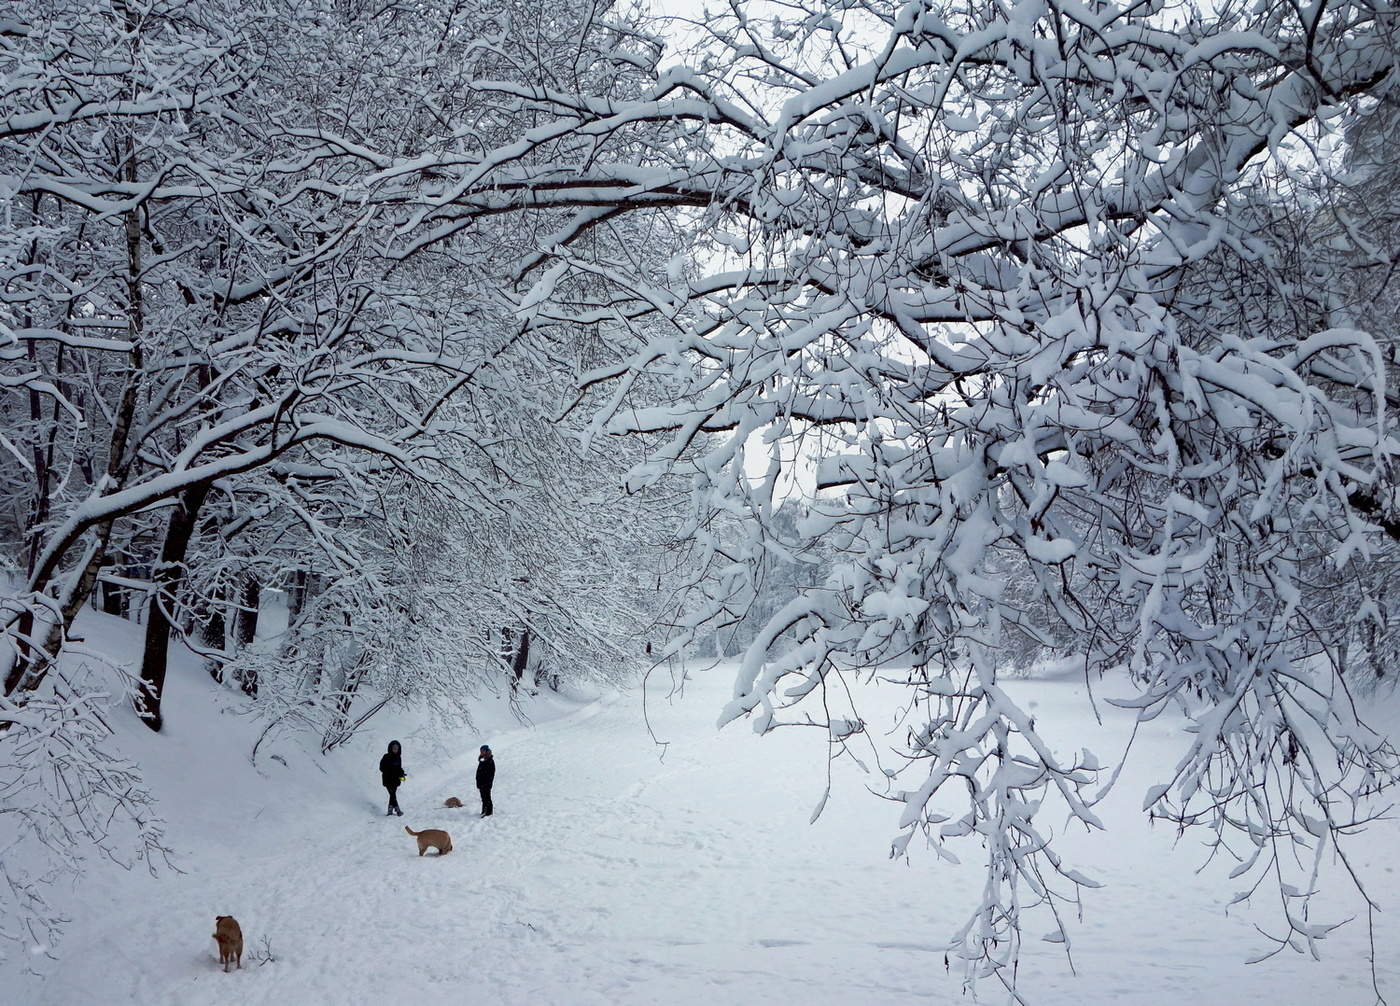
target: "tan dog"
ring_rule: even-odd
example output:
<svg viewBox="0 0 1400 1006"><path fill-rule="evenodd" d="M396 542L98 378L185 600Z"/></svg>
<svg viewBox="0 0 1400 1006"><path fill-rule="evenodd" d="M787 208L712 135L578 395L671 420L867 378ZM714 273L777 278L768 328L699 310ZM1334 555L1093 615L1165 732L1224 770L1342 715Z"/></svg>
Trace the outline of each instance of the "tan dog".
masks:
<svg viewBox="0 0 1400 1006"><path fill-rule="evenodd" d="M455 797L448 797L444 805L447 808L461 808L463 805L459 798Z"/></svg>
<svg viewBox="0 0 1400 1006"><path fill-rule="evenodd" d="M451 838L446 831L438 829L427 829L417 832L405 826L405 831L416 838L420 857L424 855L429 846L437 849L439 855L444 855L452 850Z"/></svg>
<svg viewBox="0 0 1400 1006"><path fill-rule="evenodd" d="M224 972L228 973L228 963L236 961L237 967L241 969L241 955L243 951L243 939L240 927L236 919L231 916L222 915L216 917L216 928L212 936L219 944L220 959Z"/></svg>

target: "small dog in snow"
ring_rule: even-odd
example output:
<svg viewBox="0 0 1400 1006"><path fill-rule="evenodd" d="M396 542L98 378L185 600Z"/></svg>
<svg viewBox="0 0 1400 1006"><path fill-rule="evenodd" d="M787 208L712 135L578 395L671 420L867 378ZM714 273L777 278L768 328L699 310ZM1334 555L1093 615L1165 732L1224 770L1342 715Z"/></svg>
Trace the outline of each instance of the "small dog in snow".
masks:
<svg viewBox="0 0 1400 1006"><path fill-rule="evenodd" d="M454 796L446 799L444 806L447 808L461 808L463 805L459 798Z"/></svg>
<svg viewBox="0 0 1400 1006"><path fill-rule="evenodd" d="M228 973L228 963L236 961L237 967L241 969L241 955L243 951L243 939L240 926L233 916L222 915L216 917L215 931L212 935L219 945L220 959L224 972Z"/></svg>
<svg viewBox="0 0 1400 1006"><path fill-rule="evenodd" d="M439 856L449 853L452 849L451 838L446 831L438 829L427 829L417 832L405 826L405 831L416 838L420 857L424 855L429 847L436 848Z"/></svg>

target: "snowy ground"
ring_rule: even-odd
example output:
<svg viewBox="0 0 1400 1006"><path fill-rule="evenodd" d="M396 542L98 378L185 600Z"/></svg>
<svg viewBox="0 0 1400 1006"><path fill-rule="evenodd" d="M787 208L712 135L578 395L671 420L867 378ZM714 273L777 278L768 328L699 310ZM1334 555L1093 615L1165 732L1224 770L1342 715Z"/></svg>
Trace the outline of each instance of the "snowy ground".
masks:
<svg viewBox="0 0 1400 1006"><path fill-rule="evenodd" d="M908 864L885 858L898 808L868 795L854 770L839 770L827 813L812 827L807 822L821 789L824 745L818 731L786 731L760 740L742 728L716 733L714 719L732 683L731 667L696 673L679 703L650 694L651 725L668 745L662 761L642 717L640 690L572 706L554 699L535 706L536 727L520 728L488 710L484 735L456 737L458 756L432 763L432 741L402 727L409 783L401 792L406 818L385 819L374 767L391 723L318 770L294 759L265 778L247 764L248 721L215 710L233 703L186 665L172 682L166 735L131 729L122 741L145 765L164 807L183 874L98 873L75 892L75 919L57 962L38 956L27 962L40 976L4 974L26 1004L485 1003L858 1003L963 1001L959 973L945 970L941 945L965 914L981 878L970 847L963 867L948 867L920 849ZM1073 930L1077 978L1050 944L1033 943L1022 966L1023 989L1033 1003L1214 1004L1370 1003L1366 932L1360 920L1332 935L1320 964L1291 954L1251 967L1243 961L1264 945L1250 925L1272 906L1223 911L1235 886L1221 865L1198 872L1200 848L1147 827L1138 808L1153 765L1169 757L1168 723L1152 723L1118 796L1104 812L1111 833L1074 841L1066 848L1107 887L1088 896L1083 923ZM1384 907L1400 906L1394 851L1400 830L1386 822L1361 841L1358 854ZM1014 683L1045 720L1084 721L1082 682ZM214 914L236 915L248 946L243 972L221 974L211 933ZM475 745L484 739L497 753L496 817L480 821L471 780ZM1387 914L1377 933L1383 988L1400 999L1400 926ZM419 857L402 824L450 829L456 849L447 858ZM1096 735L1103 756L1127 724L1113 717ZM253 959L265 938L276 960L262 966ZM439 809L449 794L467 801L463 810ZM981 986L981 1001L1004 1002L991 984Z"/></svg>

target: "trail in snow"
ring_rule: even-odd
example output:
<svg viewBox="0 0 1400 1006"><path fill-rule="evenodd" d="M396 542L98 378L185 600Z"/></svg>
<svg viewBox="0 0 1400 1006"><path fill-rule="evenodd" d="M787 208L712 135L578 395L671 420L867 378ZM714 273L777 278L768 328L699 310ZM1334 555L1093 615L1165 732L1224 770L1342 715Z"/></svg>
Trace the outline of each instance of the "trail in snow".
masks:
<svg viewBox="0 0 1400 1006"><path fill-rule="evenodd" d="M871 777L840 767L825 816L806 824L823 786L825 744L820 730L796 730L764 738L712 726L733 677L721 669L697 674L679 703L650 696L652 725L667 745L663 760L648 734L638 690L594 704L561 721L485 736L497 756L496 816L481 821L472 779L476 747L436 766L425 762L426 745L405 740L404 818L385 818L374 769L384 736L342 759L351 774L231 784L221 797L218 762L159 763L166 740L132 735L162 792L186 873L154 880L137 873L91 883L58 965L42 962L45 979L24 978L22 1000L46 1004L359 1003L764 1003L798 999L807 1004L960 1000L961 975L945 971L942 945L970 908L981 880L979 863L951 867L920 850L908 864L885 858L898 809L864 791ZM1110 834L1068 839L1067 852L1109 887L1086 897L1084 921L1072 930L1078 978L1055 947L1030 940L1021 974L1034 1003L1370 1003L1364 927L1355 922L1328 940L1321 964L1288 955L1252 968L1242 962L1262 946L1250 924L1268 913L1222 912L1235 886L1223 880L1228 864L1198 872L1200 848L1147 828L1137 807L1150 774L1173 747L1168 724L1148 727L1135 771L1106 811ZM1374 830L1359 854L1384 905L1400 904L1400 885L1387 858L1398 831L1388 822ZM1047 717L1085 716L1081 684L1028 681L1014 686ZM221 974L210 932L220 912L237 916L248 943L242 973ZM448 828L455 844L451 855L418 857L404 825ZM1395 960L1385 951L1380 970L1393 996L1400 993ZM1400 931L1383 916L1382 947L1400 945ZM254 959L264 936L277 960L262 966ZM1127 730L1121 717L1100 733L1104 743ZM980 999L1004 1002L995 984L986 983ZM463 798L461 810L440 809L449 794Z"/></svg>

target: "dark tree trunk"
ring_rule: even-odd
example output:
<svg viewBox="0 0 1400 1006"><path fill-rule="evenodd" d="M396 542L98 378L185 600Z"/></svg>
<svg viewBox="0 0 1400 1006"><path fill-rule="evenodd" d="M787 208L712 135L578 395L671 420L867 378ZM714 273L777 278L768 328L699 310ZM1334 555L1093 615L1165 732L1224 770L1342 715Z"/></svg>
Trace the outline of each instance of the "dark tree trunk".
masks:
<svg viewBox="0 0 1400 1006"><path fill-rule="evenodd" d="M35 628L35 619L32 609L27 609L21 613L18 623L18 659L15 664L15 668L23 668L37 659L38 655L26 642L32 638ZM12 669L11 677L6 679L4 695L8 696L18 684L21 679Z"/></svg>
<svg viewBox="0 0 1400 1006"><path fill-rule="evenodd" d="M221 590L216 586L213 590L209 608L200 626L200 641L205 649L223 652L227 649L227 626L224 601ZM206 656L206 669L215 681L223 683L223 664L221 660Z"/></svg>
<svg viewBox="0 0 1400 1006"><path fill-rule="evenodd" d="M239 649L244 649L251 645L255 639L259 615L261 584L255 576L250 574L243 580L236 617L236 638ZM239 678L240 686L247 696L256 697L258 690L258 678L256 670L246 667Z"/></svg>
<svg viewBox="0 0 1400 1006"><path fill-rule="evenodd" d="M240 648L250 646L256 637L256 631L259 618L259 609L261 586L256 577L250 575L245 578L241 588L240 605L237 615L237 643Z"/></svg>
<svg viewBox="0 0 1400 1006"><path fill-rule="evenodd" d="M513 692L518 688L528 664L529 654L529 629L521 629L520 634L520 641L513 657L511 687Z"/></svg>
<svg viewBox="0 0 1400 1006"><path fill-rule="evenodd" d="M289 627L295 624L305 606L308 596L308 578L306 570L298 568L294 573L288 591L288 623Z"/></svg>
<svg viewBox="0 0 1400 1006"><path fill-rule="evenodd" d="M36 690L47 675L65 637L82 606L91 598L101 567L106 564L115 516L93 525L79 525L75 532L60 539L30 574L28 588L34 591L46 591L58 576L58 570L71 548L90 533L90 546L69 579L61 610L52 622L41 646L15 660L5 677L4 692L6 698ZM112 415L112 427L107 446L107 493L114 493L124 487L138 453L128 447L144 377L143 327L144 323L142 237L140 218L144 208L137 203L124 213L127 258L125 276L127 295L125 310L129 342L128 369L120 398ZM114 145L119 161L119 178L133 185L140 180L135 135L128 135ZM85 458L77 464L91 485L93 481L92 458ZM128 12L126 22L133 37L139 39L135 14Z"/></svg>
<svg viewBox="0 0 1400 1006"><path fill-rule="evenodd" d="M168 665L168 651L171 629L168 612L174 609L183 577L184 563L196 526L198 513L208 493L208 485L190 487L180 495L169 520L160 560L152 576L153 588L149 595L141 673L141 690L136 697L136 709L143 722L154 731L159 731L163 724L161 704Z"/></svg>
<svg viewBox="0 0 1400 1006"><path fill-rule="evenodd" d="M102 609L106 614L127 617L126 592L116 584L104 581L101 585L101 597Z"/></svg>

